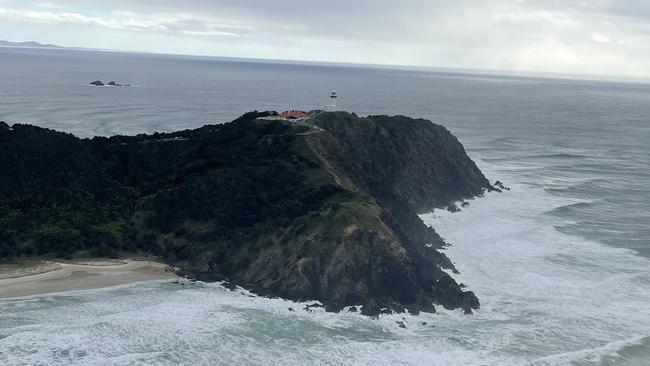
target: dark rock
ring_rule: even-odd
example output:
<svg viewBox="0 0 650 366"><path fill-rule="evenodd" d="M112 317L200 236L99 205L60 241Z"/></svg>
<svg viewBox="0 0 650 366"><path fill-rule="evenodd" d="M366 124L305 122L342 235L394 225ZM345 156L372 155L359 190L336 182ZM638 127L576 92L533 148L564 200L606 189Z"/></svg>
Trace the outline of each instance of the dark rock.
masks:
<svg viewBox="0 0 650 366"><path fill-rule="evenodd" d="M102 81L98 80L96 81L94 81L90 83L90 85L97 86L105 86L105 85Z"/></svg>
<svg viewBox="0 0 650 366"><path fill-rule="evenodd" d="M402 321L396 321L396 322L400 328L406 328L406 324Z"/></svg>
<svg viewBox="0 0 650 366"><path fill-rule="evenodd" d="M357 307L355 306L351 306L353 307L350 307L349 311L355 313L358 311Z"/></svg>
<svg viewBox="0 0 650 366"><path fill-rule="evenodd" d="M293 308L289 307L288 310L290 312L295 312L295 310Z"/></svg>
<svg viewBox="0 0 650 366"><path fill-rule="evenodd" d="M343 309L343 306L337 303L327 303L325 306L325 311L328 312L338 313L339 312Z"/></svg>
<svg viewBox="0 0 650 366"><path fill-rule="evenodd" d="M373 298L369 298L364 305L363 305L361 309L361 313L362 315L371 316L376 316L380 314L381 314L381 309L376 302L377 301Z"/></svg>
<svg viewBox="0 0 650 366"><path fill-rule="evenodd" d="M421 322L421 325L426 326L427 324L427 322Z"/></svg>
<svg viewBox="0 0 650 366"><path fill-rule="evenodd" d="M445 209L448 211L452 213L456 213L462 211L455 205L457 204L451 204Z"/></svg>
<svg viewBox="0 0 650 366"><path fill-rule="evenodd" d="M305 311L309 313L311 313L314 311L308 306L306 306L302 309Z"/></svg>
<svg viewBox="0 0 650 366"><path fill-rule="evenodd" d="M436 313L436 309L434 305L430 302L423 302L421 305L421 311L427 313Z"/></svg>
<svg viewBox="0 0 650 366"><path fill-rule="evenodd" d="M501 181L497 180L494 184L494 187L499 189L501 190L505 190L509 191L510 189L510 188L505 186Z"/></svg>
<svg viewBox="0 0 650 366"><path fill-rule="evenodd" d="M463 202L461 206L461 207L466 208L470 206L470 203L468 202Z"/></svg>
<svg viewBox="0 0 650 366"><path fill-rule="evenodd" d="M229 281L226 281L222 283L222 286L227 289L231 291L235 291L237 289L237 285Z"/></svg>
<svg viewBox="0 0 650 366"><path fill-rule="evenodd" d="M114 81L110 81L107 85L107 86L120 87L129 87L132 85L128 84L121 84L117 83Z"/></svg>
<svg viewBox="0 0 650 366"><path fill-rule="evenodd" d="M450 309L461 308L467 314L471 314L473 309L478 309L480 306L479 301L476 297L473 292L464 292L458 284L450 277L447 276L440 279L436 284L435 290L441 298L441 302L445 308ZM452 306L448 305L450 304L455 304Z"/></svg>

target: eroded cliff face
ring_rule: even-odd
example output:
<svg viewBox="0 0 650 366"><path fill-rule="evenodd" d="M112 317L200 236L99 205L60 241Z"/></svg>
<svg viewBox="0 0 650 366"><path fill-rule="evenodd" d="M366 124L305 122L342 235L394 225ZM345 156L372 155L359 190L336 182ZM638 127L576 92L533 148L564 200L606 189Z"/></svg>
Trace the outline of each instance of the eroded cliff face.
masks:
<svg viewBox="0 0 650 366"><path fill-rule="evenodd" d="M467 154L456 138L443 127L426 120L417 120L406 117L370 116L362 119L352 113L321 113L313 120L325 133L310 135L308 139L310 146L339 184L347 189L373 197L381 211L378 216L390 233L390 240L394 242L391 253L384 256L401 256L402 261L387 263L385 268L374 268L375 272L396 273L395 278L401 278L394 286L387 286L368 292L373 294L366 310L370 312L372 303L396 310L403 303L410 311L431 310L427 305L433 302L449 308L461 308L468 312L479 307L479 301L473 293L464 291L443 269L455 270L450 260L439 251L445 244L432 228L427 227L418 217L416 213L447 206L455 201L476 196L491 188L490 184Z"/></svg>
<svg viewBox="0 0 650 366"><path fill-rule="evenodd" d="M362 305L364 314L373 315L385 311L435 311L434 304L470 311L480 306L475 294L463 290L443 269L454 270L451 261L437 250L446 245L433 229L424 226L417 213L480 194L490 185L450 132L430 122L402 117L372 116L364 119L348 113L322 113L307 122L318 125L323 131L305 131L305 125L257 119L269 114L252 112L231 123L172 133L82 140L66 134L25 125L0 125L0 188L0 256L121 256L136 252L160 256L195 277L207 280L225 280L263 294L297 300L320 300L330 311L353 305Z"/></svg>

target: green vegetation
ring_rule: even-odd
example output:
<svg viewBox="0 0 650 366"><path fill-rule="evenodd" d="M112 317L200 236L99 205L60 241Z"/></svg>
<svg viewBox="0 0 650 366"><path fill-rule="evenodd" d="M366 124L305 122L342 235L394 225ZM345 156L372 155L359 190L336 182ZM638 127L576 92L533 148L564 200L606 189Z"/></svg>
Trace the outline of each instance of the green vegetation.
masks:
<svg viewBox="0 0 650 366"><path fill-rule="evenodd" d="M288 229L303 221L312 223L322 208L346 207L341 201L356 200L355 194L342 192L292 127L278 122L255 120L264 113L252 112L229 124L215 125L168 134L103 137L82 140L71 135L27 125L0 126L0 258L35 256L67 258L72 256L115 257L123 253L140 253L158 255L170 261L207 269L218 266L220 272L229 273L247 264L264 245L274 244L260 238ZM340 215L355 215L347 207Z"/></svg>

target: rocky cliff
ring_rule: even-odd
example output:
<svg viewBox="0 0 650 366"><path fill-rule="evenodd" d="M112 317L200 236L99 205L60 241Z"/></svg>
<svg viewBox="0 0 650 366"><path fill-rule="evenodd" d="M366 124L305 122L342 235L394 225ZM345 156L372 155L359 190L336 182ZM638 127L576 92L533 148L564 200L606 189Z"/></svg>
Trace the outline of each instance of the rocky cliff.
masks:
<svg viewBox="0 0 650 366"><path fill-rule="evenodd" d="M474 293L464 291L443 269L454 270L450 260L438 250L445 245L441 238L418 218L417 213L482 193L491 186L449 131L428 121L401 117L371 116L364 119L348 113L319 113L303 124L259 119L269 114L252 112L229 124L208 126L176 133L87 139L26 125L0 126L0 257L29 256L118 256L134 253L159 255L195 277L208 280L226 280L262 294L297 300L319 300L333 311L349 305L363 305L363 312L372 316L384 310L435 311L434 304L471 311L480 305Z"/></svg>

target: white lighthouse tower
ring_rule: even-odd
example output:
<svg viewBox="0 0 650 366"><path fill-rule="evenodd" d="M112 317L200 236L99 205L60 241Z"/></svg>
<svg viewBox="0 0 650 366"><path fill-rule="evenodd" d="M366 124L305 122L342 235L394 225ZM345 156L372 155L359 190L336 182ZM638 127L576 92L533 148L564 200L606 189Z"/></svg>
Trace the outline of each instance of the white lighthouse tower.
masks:
<svg viewBox="0 0 650 366"><path fill-rule="evenodd" d="M330 94L330 101L326 109L328 111L336 111L337 109L337 104L338 96L336 91L332 91Z"/></svg>

